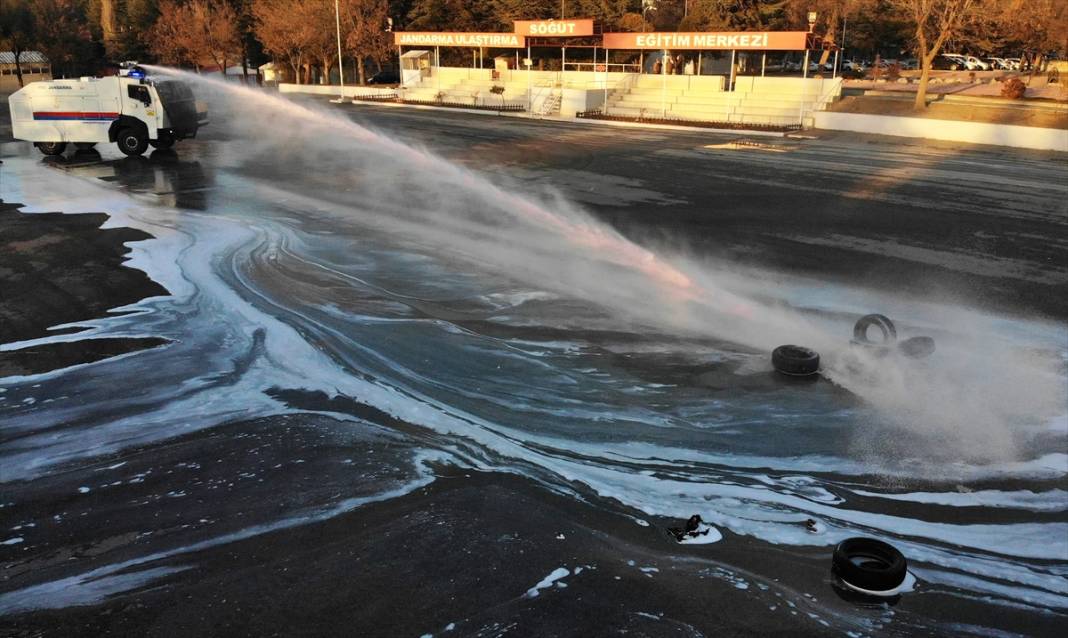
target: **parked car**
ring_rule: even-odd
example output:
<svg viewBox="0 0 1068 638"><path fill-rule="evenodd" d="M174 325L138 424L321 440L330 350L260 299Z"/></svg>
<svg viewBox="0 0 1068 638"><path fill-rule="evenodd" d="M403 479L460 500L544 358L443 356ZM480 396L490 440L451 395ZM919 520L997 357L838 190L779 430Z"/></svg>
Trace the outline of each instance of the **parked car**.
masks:
<svg viewBox="0 0 1068 638"><path fill-rule="evenodd" d="M919 61L915 58L908 58L900 61L901 68L904 70L915 70L919 68Z"/></svg>
<svg viewBox="0 0 1068 638"><path fill-rule="evenodd" d="M398 84L400 81L399 73L396 71L380 71L374 74L371 78L368 79L368 84Z"/></svg>
<svg viewBox="0 0 1068 638"><path fill-rule="evenodd" d="M1009 70L1013 67L1003 58L999 57L989 57L984 59L990 65L992 69L1003 70Z"/></svg>
<svg viewBox="0 0 1068 638"><path fill-rule="evenodd" d="M860 73L865 71L867 67L866 63L862 61L846 60L842 64L843 70L849 71L856 72Z"/></svg>
<svg viewBox="0 0 1068 638"><path fill-rule="evenodd" d="M965 57L966 66L969 70L978 71L983 70L981 71L991 70L992 66L988 63L974 56L969 55Z"/></svg>
<svg viewBox="0 0 1068 638"><path fill-rule="evenodd" d="M961 70L966 69L966 62L962 57L951 54L943 54L934 59L932 67L937 70Z"/></svg>
<svg viewBox="0 0 1068 638"><path fill-rule="evenodd" d="M1021 70L1021 64L1022 62L1020 58L1003 58L1009 65L1009 70Z"/></svg>

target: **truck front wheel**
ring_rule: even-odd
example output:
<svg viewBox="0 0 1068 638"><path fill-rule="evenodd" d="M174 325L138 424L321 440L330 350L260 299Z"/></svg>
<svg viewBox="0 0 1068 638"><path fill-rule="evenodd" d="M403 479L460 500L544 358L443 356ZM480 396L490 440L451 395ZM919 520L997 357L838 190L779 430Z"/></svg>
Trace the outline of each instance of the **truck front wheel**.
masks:
<svg viewBox="0 0 1068 638"><path fill-rule="evenodd" d="M66 142L39 142L34 144L43 154L50 156L54 156L62 154L66 148Z"/></svg>
<svg viewBox="0 0 1068 638"><path fill-rule="evenodd" d="M120 130L117 136L116 141L120 151L127 156L138 156L143 154L147 148L148 142L147 136L144 131L133 128L125 128Z"/></svg>
<svg viewBox="0 0 1068 638"><path fill-rule="evenodd" d="M165 149L169 149L174 145L176 140L172 135L161 132L156 140L150 140L149 142L154 148L163 150Z"/></svg>

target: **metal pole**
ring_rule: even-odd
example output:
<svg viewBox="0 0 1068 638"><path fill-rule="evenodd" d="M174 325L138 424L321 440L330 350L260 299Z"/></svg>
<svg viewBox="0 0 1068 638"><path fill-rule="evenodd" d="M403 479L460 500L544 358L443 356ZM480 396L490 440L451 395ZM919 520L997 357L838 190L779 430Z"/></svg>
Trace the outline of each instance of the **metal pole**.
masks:
<svg viewBox="0 0 1068 638"><path fill-rule="evenodd" d="M736 50L732 49L731 64L731 71L729 80L728 91L734 91L735 74L735 70Z"/></svg>
<svg viewBox="0 0 1068 638"><path fill-rule="evenodd" d="M435 68L434 72L435 82L435 88L440 88L440 47L436 45L435 50Z"/></svg>
<svg viewBox="0 0 1068 638"><path fill-rule="evenodd" d="M698 69L697 67L696 75L701 75L701 68L703 64L703 51L699 51L698 64Z"/></svg>
<svg viewBox="0 0 1068 638"><path fill-rule="evenodd" d="M806 47L804 58L803 67L803 78L807 78L808 69L809 65L809 51Z"/></svg>
<svg viewBox="0 0 1068 638"><path fill-rule="evenodd" d="M666 62L667 56L667 49L662 50L661 66L662 84L662 118L666 119L666 90L667 66Z"/></svg>
<svg viewBox="0 0 1068 638"><path fill-rule="evenodd" d="M532 62L531 51L531 46L528 40L526 64L527 68L528 100L528 117L533 117L532 108L532 98L531 73Z"/></svg>
<svg viewBox="0 0 1068 638"><path fill-rule="evenodd" d="M603 112L606 116L607 114L608 80L609 76L608 72L609 66L609 51L607 48L604 50L605 54L605 78L604 87L603 108ZM596 57L595 60L596 63Z"/></svg>
<svg viewBox="0 0 1068 638"><path fill-rule="evenodd" d="M336 29L338 54L339 76L340 83L339 100L344 99L344 86L343 63L340 30L339 1L335 0L335 7Z"/></svg>
<svg viewBox="0 0 1068 638"><path fill-rule="evenodd" d="M845 59L846 43L846 34L848 23L848 16L844 14L843 19L842 44L841 47L843 60Z"/></svg>
<svg viewBox="0 0 1068 638"><path fill-rule="evenodd" d="M837 77L839 56L839 53L836 49L833 67L832 78L833 79Z"/></svg>
<svg viewBox="0 0 1068 638"><path fill-rule="evenodd" d="M762 64L761 77L765 77L766 67L766 52L765 50L762 54Z"/></svg>

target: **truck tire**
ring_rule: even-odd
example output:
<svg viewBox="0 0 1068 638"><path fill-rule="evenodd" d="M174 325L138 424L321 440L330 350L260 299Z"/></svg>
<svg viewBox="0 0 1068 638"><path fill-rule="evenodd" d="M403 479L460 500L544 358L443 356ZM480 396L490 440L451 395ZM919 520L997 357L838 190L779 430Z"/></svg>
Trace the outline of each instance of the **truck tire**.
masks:
<svg viewBox="0 0 1068 638"><path fill-rule="evenodd" d="M38 142L33 145L45 155L50 156L54 156L62 154L66 148L67 144L64 142Z"/></svg>
<svg viewBox="0 0 1068 638"><path fill-rule="evenodd" d="M835 547L832 557L832 572L852 587L875 593L891 593L905 581L907 573L907 561L900 551L887 543L874 539L862 537L844 539Z"/></svg>
<svg viewBox="0 0 1068 638"><path fill-rule="evenodd" d="M808 348L794 345L781 345L772 352L772 361L774 369L779 373L792 376L806 376L815 374L819 371L820 357L816 352Z"/></svg>
<svg viewBox="0 0 1068 638"><path fill-rule="evenodd" d="M149 144L154 148L163 150L172 148L176 141L172 135L164 133L161 133L156 140L149 140Z"/></svg>
<svg viewBox="0 0 1068 638"><path fill-rule="evenodd" d="M145 131L130 127L126 127L119 131L116 137L116 142L120 151L127 156L139 156L143 154L147 148L148 144L148 140Z"/></svg>
<svg viewBox="0 0 1068 638"><path fill-rule="evenodd" d="M857 321L854 327L854 341L860 344L870 345L891 346L897 339L897 334L896 329L892 321L883 315L877 314L870 314L863 317ZM869 338L867 333L869 328L873 326L878 328L881 333L882 341L874 341Z"/></svg>

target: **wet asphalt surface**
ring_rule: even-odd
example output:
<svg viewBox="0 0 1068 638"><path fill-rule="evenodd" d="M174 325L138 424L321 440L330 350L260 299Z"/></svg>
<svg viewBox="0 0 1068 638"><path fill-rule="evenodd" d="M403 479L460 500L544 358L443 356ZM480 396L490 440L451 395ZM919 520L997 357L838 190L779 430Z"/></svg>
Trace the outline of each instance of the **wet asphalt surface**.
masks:
<svg viewBox="0 0 1068 638"><path fill-rule="evenodd" d="M858 602L840 593L829 573L828 548L778 546L728 532L717 545L679 546L663 530L679 521L645 515L574 481L550 490L524 474L429 460L413 471L413 457L446 444L414 424L365 405L284 388L276 396L299 414L244 420L61 464L45 476L3 482L4 528L21 527L30 542L0 546L0 594L23 591L0 617L0 632L13 636L368 635L380 636L713 635L982 635L990 629L1033 635L1056 635L1065 610L993 605L936 585L889 603ZM1064 322L1068 312L1068 156L829 134L788 139L581 125L360 105L339 107L351 118L488 174L555 187L640 243L666 244L719 263L731 263L895 295L935 296L1001 312ZM202 138L141 159L121 159L110 149L38 164L39 174L69 173L172 206L209 214L222 198L218 148L242 143L210 129ZM330 184L331 175L263 160L238 169L263 179L289 180L308 193ZM64 606L34 610L32 586L62 601L67 577L81 581ZM568 577L531 595L531 588L561 565ZM710 386L729 383L709 369L698 369ZM29 156L26 145L6 145L4 155ZM947 519L975 523L970 513L946 512ZM764 378L749 383L759 392L778 383ZM1063 523L1064 510L1035 518ZM8 432L3 445L18 447L19 435Z"/></svg>

